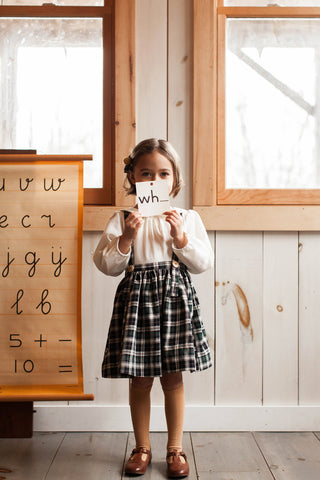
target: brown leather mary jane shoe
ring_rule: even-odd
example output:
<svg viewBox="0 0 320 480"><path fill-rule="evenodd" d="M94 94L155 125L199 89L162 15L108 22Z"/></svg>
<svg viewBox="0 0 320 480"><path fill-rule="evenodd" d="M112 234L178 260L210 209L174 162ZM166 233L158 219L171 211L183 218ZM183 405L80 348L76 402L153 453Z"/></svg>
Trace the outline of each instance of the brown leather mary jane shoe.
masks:
<svg viewBox="0 0 320 480"><path fill-rule="evenodd" d="M167 453L167 474L169 478L181 478L185 477L189 475L189 467L185 453L182 451L172 451Z"/></svg>
<svg viewBox="0 0 320 480"><path fill-rule="evenodd" d="M151 461L151 451L142 447L134 448L125 466L125 473L131 475L143 475L146 471L148 466Z"/></svg>

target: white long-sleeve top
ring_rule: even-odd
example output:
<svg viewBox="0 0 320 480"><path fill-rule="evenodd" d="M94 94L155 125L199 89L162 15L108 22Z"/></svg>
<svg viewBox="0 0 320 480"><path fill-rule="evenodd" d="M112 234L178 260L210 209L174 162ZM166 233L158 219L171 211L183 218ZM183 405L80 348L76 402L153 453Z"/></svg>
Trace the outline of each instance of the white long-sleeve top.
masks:
<svg viewBox="0 0 320 480"><path fill-rule="evenodd" d="M200 217L194 210L187 210L179 208L174 208L182 215L183 221L183 229L186 234L188 242L185 247L179 249L174 247L172 238L170 235L170 225L165 219L164 215L153 216L144 218L144 222L139 231L133 247L133 264L142 264L166 261L171 261L173 251L180 261L185 264L188 269L191 273L201 273L213 266L213 253L207 233ZM124 254L119 250L118 241L124 230L124 213L120 211L114 213L108 222L95 251L93 258L95 264L99 270L108 275L115 276L120 275L127 267L131 253L131 248L128 254ZM133 208L127 210L132 211L137 210Z"/></svg>

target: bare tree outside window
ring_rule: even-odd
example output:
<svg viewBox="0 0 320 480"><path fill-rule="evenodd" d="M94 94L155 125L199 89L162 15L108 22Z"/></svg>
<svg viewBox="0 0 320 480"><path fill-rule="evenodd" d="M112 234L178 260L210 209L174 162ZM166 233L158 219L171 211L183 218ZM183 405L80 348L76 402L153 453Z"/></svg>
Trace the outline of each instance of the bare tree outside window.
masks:
<svg viewBox="0 0 320 480"><path fill-rule="evenodd" d="M320 180L320 19L227 19L226 42L226 188L266 188L270 189L303 188L320 188Z"/></svg>

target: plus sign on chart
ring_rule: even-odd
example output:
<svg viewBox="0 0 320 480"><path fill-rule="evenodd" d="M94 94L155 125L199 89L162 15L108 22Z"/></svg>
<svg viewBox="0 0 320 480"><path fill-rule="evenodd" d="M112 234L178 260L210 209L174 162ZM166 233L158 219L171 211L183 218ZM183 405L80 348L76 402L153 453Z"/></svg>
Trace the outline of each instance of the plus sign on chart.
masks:
<svg viewBox="0 0 320 480"><path fill-rule="evenodd" d="M44 340L42 337L42 334L40 334L40 338L38 340L34 340L34 342L39 342L39 346L42 347L42 343L46 343L47 341L48 340Z"/></svg>

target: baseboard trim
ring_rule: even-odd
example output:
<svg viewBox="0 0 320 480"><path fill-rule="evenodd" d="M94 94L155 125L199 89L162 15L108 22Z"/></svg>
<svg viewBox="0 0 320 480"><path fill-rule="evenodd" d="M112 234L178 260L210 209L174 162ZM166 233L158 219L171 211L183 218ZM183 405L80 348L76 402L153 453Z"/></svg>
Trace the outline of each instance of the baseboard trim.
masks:
<svg viewBox="0 0 320 480"><path fill-rule="evenodd" d="M185 416L184 431L320 431L320 406L208 406L187 406ZM34 426L34 431L128 431L132 429L129 406L83 405L59 405L39 404L35 405ZM166 431L166 426L163 406L153 406L152 410L150 431Z"/></svg>

